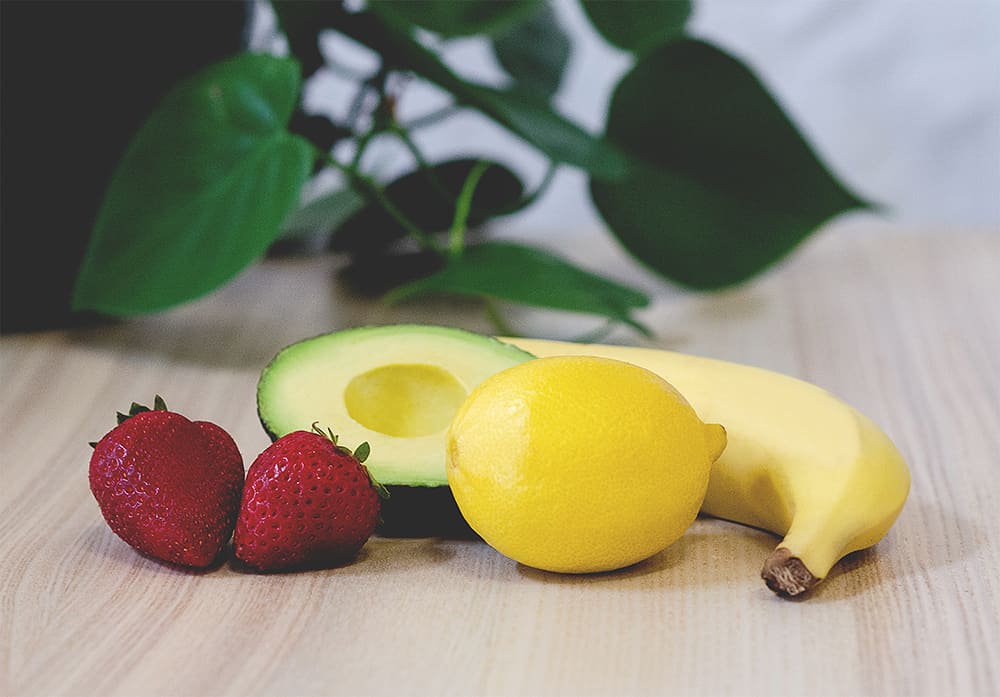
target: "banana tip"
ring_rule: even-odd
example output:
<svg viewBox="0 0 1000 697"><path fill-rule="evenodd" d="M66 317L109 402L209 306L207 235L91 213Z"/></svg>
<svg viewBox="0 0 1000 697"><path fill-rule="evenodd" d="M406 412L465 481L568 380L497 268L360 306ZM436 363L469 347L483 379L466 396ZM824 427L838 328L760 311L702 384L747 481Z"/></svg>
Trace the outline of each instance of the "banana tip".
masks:
<svg viewBox="0 0 1000 697"><path fill-rule="evenodd" d="M784 547L777 547L765 562L761 575L768 587L782 597L795 597L809 590L817 584L821 579L816 577L799 558L794 556L790 550Z"/></svg>

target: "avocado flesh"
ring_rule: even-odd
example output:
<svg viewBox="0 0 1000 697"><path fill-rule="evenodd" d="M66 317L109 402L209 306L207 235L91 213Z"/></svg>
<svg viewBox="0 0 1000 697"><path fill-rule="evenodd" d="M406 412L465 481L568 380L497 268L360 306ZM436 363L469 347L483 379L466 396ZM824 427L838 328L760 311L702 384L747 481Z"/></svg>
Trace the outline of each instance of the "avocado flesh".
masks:
<svg viewBox="0 0 1000 697"><path fill-rule="evenodd" d="M392 492L398 487L447 487L444 442L451 419L470 391L489 376L532 358L531 354L488 337L457 329L423 325L397 325L352 329L303 340L281 350L263 370L257 389L258 414L265 429L274 440L295 430L311 430L313 422L338 434L340 443L353 449L366 440L372 448L366 464L373 476ZM394 513L391 498L383 507L383 518L388 522ZM429 496L444 505L450 500L450 491ZM406 529L407 513L391 527ZM410 493L400 492L398 499L411 500Z"/></svg>

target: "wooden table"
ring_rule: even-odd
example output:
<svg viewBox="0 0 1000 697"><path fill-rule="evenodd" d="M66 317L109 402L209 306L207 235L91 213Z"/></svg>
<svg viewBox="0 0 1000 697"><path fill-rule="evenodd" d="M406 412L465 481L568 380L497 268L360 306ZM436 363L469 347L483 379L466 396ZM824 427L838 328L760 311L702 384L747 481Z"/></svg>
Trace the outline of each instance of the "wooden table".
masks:
<svg viewBox="0 0 1000 697"><path fill-rule="evenodd" d="M602 235L573 246L575 258L654 289L657 301L641 316L658 332L662 346L775 368L818 383L864 410L893 437L913 468L912 496L889 536L872 550L845 559L807 601L782 601L766 590L757 573L774 540L770 535L716 520L702 519L666 553L620 573L580 577L553 575L518 566L476 540L373 538L353 564L332 570L268 576L245 574L228 564L207 573L190 573L143 558L109 532L87 487L88 444L110 429L114 411L159 392L180 412L218 422L234 435L248 464L268 442L255 417L254 389L259 370L281 346L311 334L368 323L431 321L490 331L475 303L433 302L392 307L348 297L335 280L336 259L274 260L256 266L220 292L176 311L95 329L8 336L0 341L2 409L0 555L0 694L29 695L506 695L1000 695L1000 598L997 512L1000 507L1000 236L993 231L899 230L856 221L829 227L779 267L751 284L724 293L697 295L673 290L641 273ZM566 336L592 326L583 319L514 310L511 319L523 329Z"/></svg>

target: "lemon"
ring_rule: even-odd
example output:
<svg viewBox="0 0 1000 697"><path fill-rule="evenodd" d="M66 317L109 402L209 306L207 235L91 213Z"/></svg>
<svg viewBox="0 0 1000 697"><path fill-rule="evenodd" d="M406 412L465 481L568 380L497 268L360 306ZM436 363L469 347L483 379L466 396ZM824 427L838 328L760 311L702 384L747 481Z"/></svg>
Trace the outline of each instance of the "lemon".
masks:
<svg viewBox="0 0 1000 697"><path fill-rule="evenodd" d="M693 522L706 493L711 465L725 447L725 430L719 425L705 425L680 393L658 375L637 366L616 360L582 356L564 356L532 360L493 375L471 392L452 421L447 437L447 477L459 509L472 528L490 545L508 557L529 566L554 572L581 573L608 571L634 564L663 550L683 534Z"/></svg>

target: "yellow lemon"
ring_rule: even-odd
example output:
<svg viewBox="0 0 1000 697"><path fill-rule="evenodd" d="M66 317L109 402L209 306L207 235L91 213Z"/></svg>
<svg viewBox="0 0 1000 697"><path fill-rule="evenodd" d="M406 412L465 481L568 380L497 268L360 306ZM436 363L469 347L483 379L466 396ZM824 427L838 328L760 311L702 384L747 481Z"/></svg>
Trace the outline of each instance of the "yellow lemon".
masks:
<svg viewBox="0 0 1000 697"><path fill-rule="evenodd" d="M692 524L706 493L711 465L725 447L725 431L721 426L704 424L677 390L656 374L626 362L586 356L564 356L532 360L495 374L473 390L455 416L447 436L447 477L460 510L473 529L490 545L508 557L529 566L550 571L576 573L608 571L631 565L662 551Z"/></svg>

